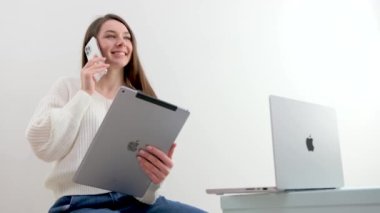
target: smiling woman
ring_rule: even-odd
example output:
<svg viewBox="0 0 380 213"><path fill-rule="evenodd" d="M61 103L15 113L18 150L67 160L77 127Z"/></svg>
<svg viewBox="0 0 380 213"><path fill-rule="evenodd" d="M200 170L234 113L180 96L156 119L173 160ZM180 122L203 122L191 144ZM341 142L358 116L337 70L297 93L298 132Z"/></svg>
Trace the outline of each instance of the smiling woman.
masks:
<svg viewBox="0 0 380 213"><path fill-rule="evenodd" d="M93 66L97 69L86 69L82 73L83 77L91 79L95 73L103 71L105 65L110 71L105 77L106 80L102 80L96 85L98 90L106 97L110 97L112 99L120 85L125 84L132 88L140 90L147 94L155 97L155 94L147 79L139 59L137 52L137 46L135 37L130 27L121 17L111 14L110 14L94 21L89 27L85 35L82 53L82 66L86 68L89 66ZM96 37L104 58L95 59L95 61L89 63L84 51L85 45L89 42L92 37ZM91 95L96 87L93 81L92 84L87 85L87 84L82 85ZM115 84L111 84L112 87L103 84L109 80L112 81L120 81Z"/></svg>
<svg viewBox="0 0 380 213"><path fill-rule="evenodd" d="M74 183L72 179L107 111L120 86L127 86L131 88L140 90L152 96L155 94L145 75L137 55L135 37L126 22L120 16L109 14L95 20L89 27L85 36L83 48L83 66L79 79L73 78L62 78L56 83L48 94L41 102L26 131L27 137L36 155L42 160L55 163L52 171L46 182L46 186L53 191L57 199L56 203L51 207L49 212L70 212L79 210L83 212L92 212L97 209L106 212L179 212L204 212L200 209L184 204L168 200L158 195L157 190L162 182L166 179L173 165L172 158L175 146L174 144L167 154L152 146L140 150L137 158L141 168L150 179L152 183L143 197L138 198L129 195ZM103 57L97 56L88 60L85 55L85 46L91 37L96 37ZM97 82L94 75L105 70L109 71Z"/></svg>
<svg viewBox="0 0 380 213"><path fill-rule="evenodd" d="M112 1L108 5L102 0L83 1L15 0L1 6L0 73L2 97L0 116L1 153L0 158L2 197L8 199L0 204L1 212L46 212L53 202L51 186L47 189L42 185L47 173L52 171L51 164L38 161L23 134L38 103L44 95L55 98L59 106L48 106L52 118L72 118L85 116L79 113L65 115L57 112L62 109L61 100L46 93L54 81L61 76L75 76L74 83L64 85L60 96L71 100L64 108L74 108L74 92L65 89L71 85L75 91L79 91L81 85L79 73L87 62L82 65L81 48L87 28L99 15L111 12L122 15L133 30L131 40L134 53L125 68L126 82L137 89L146 86L138 70L138 56L153 88L159 97L187 107L192 114L178 140L173 158L175 165L158 191L166 196L216 213L221 213L219 197L207 195L204 189L256 185L271 185L275 183L268 102L268 94L275 94L329 105L337 109L345 180L346 186L380 186L380 143L380 83L380 1L370 0L360 0L280 1L276 0L160 1ZM91 97L93 104L87 108L98 109L97 114L105 113L110 100L96 91ZM101 120L100 114L88 120L82 119L82 125L91 125L94 130ZM57 145L62 149L79 149L75 146L63 144ZM71 161L62 159L60 165L71 165ZM54 174L70 174L55 168ZM62 190L68 187L64 184L55 184ZM99 34L93 31L86 40ZM45 146L45 156L52 146ZM75 137L86 136L83 131ZM39 143L33 143L34 151ZM38 109L43 114L49 112ZM87 150L85 144L80 149ZM103 19L95 25L103 23Z"/></svg>

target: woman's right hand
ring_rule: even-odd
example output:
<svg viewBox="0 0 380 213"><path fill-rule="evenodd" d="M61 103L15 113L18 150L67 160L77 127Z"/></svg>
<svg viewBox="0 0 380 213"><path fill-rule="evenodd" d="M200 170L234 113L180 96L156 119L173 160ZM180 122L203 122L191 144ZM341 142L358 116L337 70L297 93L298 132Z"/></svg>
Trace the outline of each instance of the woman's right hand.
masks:
<svg viewBox="0 0 380 213"><path fill-rule="evenodd" d="M94 76L96 73L100 73L107 69L110 65L105 63L106 58L102 57L94 57L94 58L88 61L81 71L81 89L87 92L88 94L92 95L95 90L95 85L96 81Z"/></svg>

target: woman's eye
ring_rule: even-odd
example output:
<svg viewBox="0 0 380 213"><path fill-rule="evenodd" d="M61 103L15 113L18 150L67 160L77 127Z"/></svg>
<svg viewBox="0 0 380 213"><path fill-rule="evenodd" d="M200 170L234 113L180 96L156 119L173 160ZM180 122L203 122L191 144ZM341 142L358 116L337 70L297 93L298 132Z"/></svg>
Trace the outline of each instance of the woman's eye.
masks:
<svg viewBox="0 0 380 213"><path fill-rule="evenodd" d="M107 35L106 38L115 38L115 36L113 35Z"/></svg>
<svg viewBox="0 0 380 213"><path fill-rule="evenodd" d="M124 37L125 40L131 40L131 37Z"/></svg>

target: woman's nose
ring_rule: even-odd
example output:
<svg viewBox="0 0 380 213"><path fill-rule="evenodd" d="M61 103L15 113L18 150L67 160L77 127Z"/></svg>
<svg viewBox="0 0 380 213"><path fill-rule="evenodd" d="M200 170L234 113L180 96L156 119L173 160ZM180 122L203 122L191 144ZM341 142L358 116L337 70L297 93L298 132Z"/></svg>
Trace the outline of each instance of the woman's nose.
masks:
<svg viewBox="0 0 380 213"><path fill-rule="evenodd" d="M126 42L124 38L118 38L117 41L117 46L125 46L126 44Z"/></svg>

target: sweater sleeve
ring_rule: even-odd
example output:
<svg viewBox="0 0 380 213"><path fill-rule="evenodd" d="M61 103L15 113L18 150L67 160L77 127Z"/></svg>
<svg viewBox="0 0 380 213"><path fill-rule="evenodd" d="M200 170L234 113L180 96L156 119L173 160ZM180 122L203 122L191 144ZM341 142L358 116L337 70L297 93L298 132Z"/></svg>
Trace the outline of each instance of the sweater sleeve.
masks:
<svg viewBox="0 0 380 213"><path fill-rule="evenodd" d="M135 198L141 202L148 204L154 204L158 196L157 190L159 189L160 185L152 183L151 183L143 197L137 197Z"/></svg>
<svg viewBox="0 0 380 213"><path fill-rule="evenodd" d="M42 99L37 108L26 130L26 137L36 155L41 159L49 162L58 160L65 156L69 151L73 144L78 132L82 118L89 106L92 98L85 92L81 90L73 88L73 85L69 78L62 78L55 83L47 96Z"/></svg>

